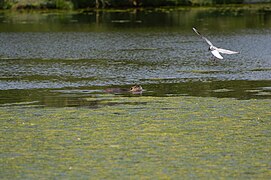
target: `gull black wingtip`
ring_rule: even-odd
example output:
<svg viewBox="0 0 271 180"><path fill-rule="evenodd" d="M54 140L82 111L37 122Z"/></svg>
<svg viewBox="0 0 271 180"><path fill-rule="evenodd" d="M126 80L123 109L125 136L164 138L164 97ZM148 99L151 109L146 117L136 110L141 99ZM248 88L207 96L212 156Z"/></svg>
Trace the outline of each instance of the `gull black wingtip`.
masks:
<svg viewBox="0 0 271 180"><path fill-rule="evenodd" d="M201 36L201 35L197 30L197 29L193 27L192 30L197 34Z"/></svg>

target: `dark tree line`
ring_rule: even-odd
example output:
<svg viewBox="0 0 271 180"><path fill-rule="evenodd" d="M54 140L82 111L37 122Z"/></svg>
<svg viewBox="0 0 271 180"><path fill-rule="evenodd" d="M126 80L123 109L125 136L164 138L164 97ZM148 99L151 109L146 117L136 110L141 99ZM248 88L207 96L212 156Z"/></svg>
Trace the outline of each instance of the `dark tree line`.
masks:
<svg viewBox="0 0 271 180"><path fill-rule="evenodd" d="M35 0L37 1L29 0L0 0L0 8L5 9L11 9L9 8L18 9L67 9L90 8L114 8L137 7L148 7L169 6L180 6L203 5L226 4L254 3L267 2L271 2L271 0Z"/></svg>
<svg viewBox="0 0 271 180"><path fill-rule="evenodd" d="M185 5L192 4L188 1L190 0L72 0L72 1L76 8L96 7L97 8L114 7L112 8L121 7L135 7L162 6L168 6Z"/></svg>

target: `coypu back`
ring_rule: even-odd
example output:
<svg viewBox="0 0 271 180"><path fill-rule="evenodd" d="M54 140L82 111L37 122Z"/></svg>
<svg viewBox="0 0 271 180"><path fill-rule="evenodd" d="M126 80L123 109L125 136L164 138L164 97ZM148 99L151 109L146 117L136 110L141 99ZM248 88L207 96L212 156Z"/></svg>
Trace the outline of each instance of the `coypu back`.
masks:
<svg viewBox="0 0 271 180"><path fill-rule="evenodd" d="M129 89L121 88L108 88L104 90L106 93L120 93L129 92Z"/></svg>

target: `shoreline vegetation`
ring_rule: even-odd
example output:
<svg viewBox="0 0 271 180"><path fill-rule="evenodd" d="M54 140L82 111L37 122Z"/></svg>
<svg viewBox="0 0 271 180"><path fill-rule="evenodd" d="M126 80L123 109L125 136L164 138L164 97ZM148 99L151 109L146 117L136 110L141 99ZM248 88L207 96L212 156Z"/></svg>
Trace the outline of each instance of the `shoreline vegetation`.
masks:
<svg viewBox="0 0 271 180"><path fill-rule="evenodd" d="M207 6L230 5L240 5L263 4L263 7L267 5L268 9L271 4L271 0L120 0L61 0L0 0L0 9L19 10L58 10L56 9L63 10L88 9L89 8L103 9L112 8L145 8L149 7L153 8L160 7L166 7L193 6Z"/></svg>

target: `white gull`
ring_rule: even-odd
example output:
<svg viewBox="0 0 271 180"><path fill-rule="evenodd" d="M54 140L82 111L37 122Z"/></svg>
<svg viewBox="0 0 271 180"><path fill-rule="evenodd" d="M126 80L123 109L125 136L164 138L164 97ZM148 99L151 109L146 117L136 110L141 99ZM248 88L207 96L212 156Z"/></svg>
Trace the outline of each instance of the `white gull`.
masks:
<svg viewBox="0 0 271 180"><path fill-rule="evenodd" d="M235 54L239 53L239 52L228 50L220 48L215 47L207 38L203 36L194 28L192 28L194 32L206 41L209 45L210 46L209 49L214 56L219 59L223 59L223 58L220 53L227 54Z"/></svg>

